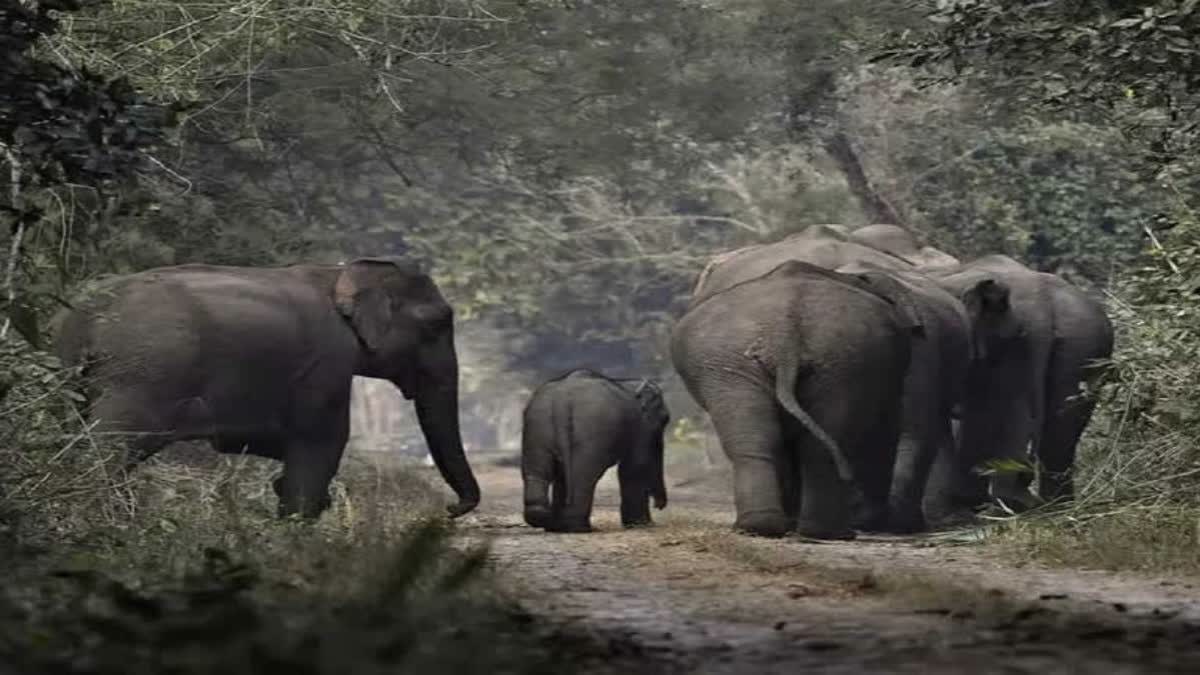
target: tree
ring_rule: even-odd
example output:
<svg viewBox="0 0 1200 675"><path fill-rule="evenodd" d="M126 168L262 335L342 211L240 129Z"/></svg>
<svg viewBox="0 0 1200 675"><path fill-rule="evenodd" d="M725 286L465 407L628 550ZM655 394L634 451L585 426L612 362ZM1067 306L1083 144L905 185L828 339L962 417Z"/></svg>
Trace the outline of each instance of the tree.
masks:
<svg viewBox="0 0 1200 675"><path fill-rule="evenodd" d="M32 297L20 297L15 283L24 240L41 221L46 198L58 198L55 191L66 185L87 187L103 197L146 165L147 150L161 143L172 120L171 110L140 95L125 78L110 78L37 53L38 42L59 30L61 13L81 10L85 0L43 0L24 3L10 2L0 9L0 150L9 169L7 179L8 203L2 207L12 220L8 261L4 274L6 318L0 333L2 339L11 324L33 345L39 342Z"/></svg>

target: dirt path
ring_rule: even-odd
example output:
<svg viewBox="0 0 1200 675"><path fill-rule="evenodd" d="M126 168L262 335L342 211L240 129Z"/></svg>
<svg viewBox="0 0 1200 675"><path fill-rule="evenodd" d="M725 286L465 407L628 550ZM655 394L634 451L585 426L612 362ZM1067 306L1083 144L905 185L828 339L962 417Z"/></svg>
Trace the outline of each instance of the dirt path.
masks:
<svg viewBox="0 0 1200 675"><path fill-rule="evenodd" d="M795 540L771 541L732 534L728 489L712 481L671 489L669 509L655 513L655 528L627 532L618 526L616 482L610 475L600 485L591 535L548 534L522 525L519 471L482 463L477 470L486 496L479 513L461 522L469 537L489 539L497 566L530 611L577 633L585 631L607 646L604 669L624 672L767 673L803 671L837 673L1193 673L1200 672L1200 605L1189 583L1171 585L1102 573L1011 568L970 546L932 546L918 538L874 538L845 543L816 544Z"/></svg>

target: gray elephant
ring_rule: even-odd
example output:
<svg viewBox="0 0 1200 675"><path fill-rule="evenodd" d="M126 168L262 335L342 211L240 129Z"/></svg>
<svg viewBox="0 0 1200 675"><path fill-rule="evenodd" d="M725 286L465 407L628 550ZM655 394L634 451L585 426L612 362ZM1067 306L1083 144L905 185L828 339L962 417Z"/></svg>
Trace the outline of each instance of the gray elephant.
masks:
<svg viewBox="0 0 1200 675"><path fill-rule="evenodd" d="M618 468L621 522L625 528L651 524L649 498L659 510L668 504L663 472L664 430L671 418L658 384L646 379L614 379L588 369L576 369L543 384L534 391L523 414L521 469L524 488L524 519L529 525L556 532L589 532L595 487L602 475L615 464ZM552 487L553 505L549 496Z"/></svg>
<svg viewBox="0 0 1200 675"><path fill-rule="evenodd" d="M912 354L904 388L901 444L898 451L887 520L878 526L888 531L903 533L918 531L926 527L925 510L932 512L937 520L944 520L954 509L951 496L955 475L944 470L936 473L935 485L927 485L936 459L939 466L951 462L954 449L950 428L951 411L962 398L971 355L970 346L971 330L966 312L960 300L923 275L902 258L850 240L865 228L847 234L826 226L816 226L775 243L756 246L716 258L706 268L692 301L693 305L707 296L760 275L765 269L784 260L796 260L855 274L893 302L906 305L915 317L921 333L912 336ZM846 320L837 310L813 316L826 320ZM899 253L908 250L909 246L893 246ZM934 498L926 501L926 487ZM877 231L887 226L869 226Z"/></svg>
<svg viewBox="0 0 1200 675"><path fill-rule="evenodd" d="M1095 388L1113 351L1113 327L1101 303L1066 281L1052 274L1035 271L1004 255L990 255L952 269L932 272L937 282L963 299L974 326L975 361L971 370L962 416L959 442L962 465L948 469L960 480L959 498L972 505L986 501L984 481L970 477L966 470L996 459L1025 459L1029 450L1043 464L1038 493L1043 500L1069 499L1074 495L1071 476L1076 446L1096 406ZM1028 490L1029 474L999 473L990 479L991 496L1018 510L1035 503Z"/></svg>
<svg viewBox="0 0 1200 675"><path fill-rule="evenodd" d="M856 275L883 295L911 306L918 319L922 331L912 339L910 365L905 375L901 432L889 502L889 513L885 530L896 533L910 533L925 530L929 520L941 522L952 517L957 508L953 501L955 475L943 470L930 477L935 462L953 464L955 447L951 424L954 409L963 401L972 357L972 328L966 309L961 301L925 275L910 271L882 269L867 263L854 263L837 268L839 272Z"/></svg>
<svg viewBox="0 0 1200 675"><path fill-rule="evenodd" d="M780 536L794 530L810 538L854 539L852 500L855 484L861 486L865 505L863 521L885 518L900 423L900 395L910 353L910 332L916 329L918 318L856 277L789 260L762 275L711 294L692 306L672 330L671 349L672 362L693 397L711 417L723 449L733 465L737 530L764 536ZM840 322L819 319L834 316L845 317Z"/></svg>
<svg viewBox="0 0 1200 675"><path fill-rule="evenodd" d="M919 270L924 271L942 270L956 267L961 263L958 259L936 248L928 246L919 246L913 234L903 227L887 224L875 224L857 228L848 234L848 239L902 259Z"/></svg>
<svg viewBox="0 0 1200 675"><path fill-rule="evenodd" d="M830 270L852 263L868 263L884 269L915 269L912 264L897 256L848 239L845 229L828 225L816 225L776 242L749 246L716 256L702 270L693 288L691 303L695 305L709 295L751 278L763 275L784 262L795 260L805 262Z"/></svg>
<svg viewBox="0 0 1200 675"><path fill-rule="evenodd" d="M351 382L354 374L391 380L415 404L418 420L438 469L459 500L447 508L453 518L473 510L481 493L463 450L459 429L458 368L453 335L453 312L430 277L410 262L389 258L363 258L344 265L297 265L270 269L192 264L154 269L110 280L90 299L57 315L56 351L65 364L83 367L88 389L90 414L102 431L119 434L128 447L127 469L175 441L207 438L218 452L242 452L282 460L285 469L274 485L281 513L317 517L329 504L328 485L337 472L348 434Z"/></svg>

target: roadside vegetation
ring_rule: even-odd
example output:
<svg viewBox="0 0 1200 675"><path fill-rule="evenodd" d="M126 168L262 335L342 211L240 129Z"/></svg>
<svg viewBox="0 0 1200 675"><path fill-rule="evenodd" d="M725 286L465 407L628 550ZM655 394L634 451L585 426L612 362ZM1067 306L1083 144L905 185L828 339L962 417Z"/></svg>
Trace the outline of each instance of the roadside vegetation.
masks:
<svg viewBox="0 0 1200 675"><path fill-rule="evenodd" d="M813 223L897 222L962 259L999 251L1103 294L1119 331L1114 371L1080 452L1077 502L999 521L988 540L1014 556L1060 564L1160 572L1200 573L1200 407L1193 392L1200 379L1200 234L1195 66L1200 49L1200 10L1194 0L1135 3L917 3L670 0L647 10L646 2L295 0L20 0L0 7L0 216L0 559L0 655L25 658L21 672L251 672L278 664L315 672L476 667L524 672L556 657L494 588L480 551L456 549L431 492L413 471L346 464L331 513L314 526L274 520L269 464L221 459L204 468L154 463L128 481L112 472L106 445L80 419L71 379L44 351L49 316L81 286L110 274L185 262L256 265L336 261L364 254L405 254L427 262L456 309L463 361L464 417L493 423L499 398L581 362L613 373L657 375L666 382L676 442L696 447L702 419L671 373L665 340L705 259L717 252L786 235Z"/></svg>
<svg viewBox="0 0 1200 675"><path fill-rule="evenodd" d="M1134 194L1154 194L1151 209L1124 224L1139 229L1140 252L1105 279L1096 276L1118 330L1113 375L1079 452L1076 502L1004 520L996 540L1013 554L1061 565L1153 572L1200 573L1200 415L1196 397L1200 344L1197 302L1200 289L1200 221L1196 185L1198 92L1193 69L1200 52L1200 12L1195 1L1167 2L1021 5L1017 3L948 2L931 11L926 29L892 35L880 58L909 67L925 81L967 83L1034 114L1111 129L1119 134L1115 160L1135 169L1135 186L1116 195L1122 202Z"/></svg>

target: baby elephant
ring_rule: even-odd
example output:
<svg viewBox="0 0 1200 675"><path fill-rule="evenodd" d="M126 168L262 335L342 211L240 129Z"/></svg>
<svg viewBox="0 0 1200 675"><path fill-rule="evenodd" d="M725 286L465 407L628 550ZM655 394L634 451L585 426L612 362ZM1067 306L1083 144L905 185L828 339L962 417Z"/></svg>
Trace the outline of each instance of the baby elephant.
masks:
<svg viewBox="0 0 1200 675"><path fill-rule="evenodd" d="M670 416L658 385L646 379L612 379L594 371L578 369L543 384L534 392L524 411L521 467L524 486L524 519L529 525L555 532L589 532L595 486L608 467L618 465L621 520L625 528L651 524L648 498L653 497L657 509L665 508L667 501L663 472L663 435ZM547 497L553 484L553 501Z"/></svg>

